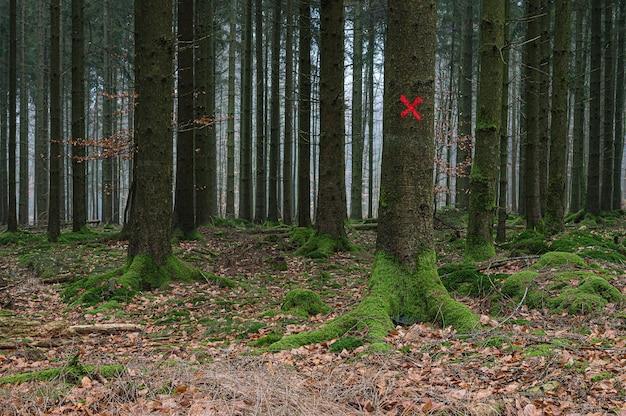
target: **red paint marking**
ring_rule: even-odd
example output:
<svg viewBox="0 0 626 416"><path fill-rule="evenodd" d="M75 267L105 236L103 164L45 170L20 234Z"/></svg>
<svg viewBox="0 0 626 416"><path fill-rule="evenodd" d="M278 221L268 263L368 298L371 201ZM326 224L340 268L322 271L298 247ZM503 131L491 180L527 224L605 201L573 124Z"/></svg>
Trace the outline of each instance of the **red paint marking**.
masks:
<svg viewBox="0 0 626 416"><path fill-rule="evenodd" d="M422 121L422 114L416 110L416 107L423 104L423 100L420 96L416 97L412 103L409 102L405 95L401 95L400 100L407 108L402 111L401 116L402 118L406 118L411 112L416 121Z"/></svg>

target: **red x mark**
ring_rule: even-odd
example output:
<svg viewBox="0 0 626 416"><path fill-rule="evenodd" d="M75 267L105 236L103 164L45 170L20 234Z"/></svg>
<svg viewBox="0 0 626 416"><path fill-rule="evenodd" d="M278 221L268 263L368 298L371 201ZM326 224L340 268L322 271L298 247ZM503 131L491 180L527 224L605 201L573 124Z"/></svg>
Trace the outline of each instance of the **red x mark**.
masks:
<svg viewBox="0 0 626 416"><path fill-rule="evenodd" d="M422 120L422 114L415 109L422 104L423 104L423 100L420 96L416 97L412 103L409 102L405 95L401 95L400 100L407 108L402 111L401 116L402 118L406 118L411 112L414 118L418 121Z"/></svg>

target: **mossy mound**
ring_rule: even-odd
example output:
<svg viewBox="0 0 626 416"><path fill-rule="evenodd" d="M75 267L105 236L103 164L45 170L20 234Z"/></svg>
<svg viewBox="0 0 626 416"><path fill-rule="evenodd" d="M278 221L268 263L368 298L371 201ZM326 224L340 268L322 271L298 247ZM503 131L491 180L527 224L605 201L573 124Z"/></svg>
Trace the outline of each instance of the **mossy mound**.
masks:
<svg viewBox="0 0 626 416"><path fill-rule="evenodd" d="M583 267L585 266L584 260L579 256L573 253L553 251L543 254L537 262L533 265L533 269L539 270L552 267L557 267L567 265Z"/></svg>
<svg viewBox="0 0 626 416"><path fill-rule="evenodd" d="M502 275L489 276L479 271L474 263L464 262L460 263L453 263L443 266L438 269L438 273L444 286L447 290L452 291L464 296L482 296L489 292L492 286L492 281L500 279L504 276Z"/></svg>
<svg viewBox="0 0 626 416"><path fill-rule="evenodd" d="M386 351L390 348L385 342L385 337L395 326L394 322L405 324L412 324L416 322L436 322L444 326L451 326L461 332L468 332L479 326L478 317L468 308L451 297L438 276L434 251L428 251L417 258L415 270L408 271L394 260L383 253L379 253L376 257L374 268L369 284L369 292L354 309L328 322L317 329L284 337L279 341L269 346L269 351L278 351L339 338L350 331L355 331L363 336L364 341L370 344L369 352Z"/></svg>
<svg viewBox="0 0 626 416"><path fill-rule="evenodd" d="M309 238L296 252L297 255L303 256L316 259L324 259L329 257L334 253L340 251L352 251L352 246L346 238L335 239L328 235L324 234L312 233Z"/></svg>
<svg viewBox="0 0 626 416"><path fill-rule="evenodd" d="M326 313L330 311L330 308L323 302L318 294L312 291L304 289L296 289L287 293L281 308L284 311L296 316L306 317L322 313Z"/></svg>
<svg viewBox="0 0 626 416"><path fill-rule="evenodd" d="M289 240L292 245L296 247L300 247L304 245L314 233L314 231L312 228L304 227L294 227L289 234Z"/></svg>
<svg viewBox="0 0 626 416"><path fill-rule="evenodd" d="M576 253L583 257L617 263L626 263L626 247L603 235L584 230L578 230L571 232L562 234L550 244L552 250L564 252L571 252Z"/></svg>
<svg viewBox="0 0 626 416"><path fill-rule="evenodd" d="M272 332L270 333L265 335L251 342L251 345L257 347L266 347L274 343L279 341L283 336L283 334L279 332Z"/></svg>
<svg viewBox="0 0 626 416"><path fill-rule="evenodd" d="M508 243L503 246L510 250L512 255L528 254L533 255L542 254L551 251L545 235L537 231L531 230L527 230L518 234Z"/></svg>
<svg viewBox="0 0 626 416"><path fill-rule="evenodd" d="M203 279L202 274L197 270L189 266L172 255L168 256L163 265L157 265L151 257L141 255L134 257L127 266L99 275L95 275L80 279L68 285L63 292L64 301L76 304L93 305L103 301L112 300L124 302L132 298L137 292L164 287L171 280L190 281Z"/></svg>
<svg viewBox="0 0 626 416"><path fill-rule="evenodd" d="M619 290L602 278L597 276L588 276L581 282L579 286L565 289L555 298L549 302L549 306L553 309L560 312L566 310L571 314L585 314L598 311L605 307L609 303L619 303L623 302L623 297Z"/></svg>
<svg viewBox="0 0 626 416"><path fill-rule="evenodd" d="M108 379L120 376L124 373L125 367L118 364L97 366L81 364L78 360L78 356L74 356L66 366L30 372L19 373L0 377L0 385L9 384L16 384L34 381L50 381L57 380L72 384L78 384L84 376L92 378L98 376Z"/></svg>
<svg viewBox="0 0 626 416"><path fill-rule="evenodd" d="M365 344L364 343L363 339L351 336L345 336L332 343L329 348L329 351L336 353L340 353L344 350L350 351L355 349Z"/></svg>
<svg viewBox="0 0 626 416"><path fill-rule="evenodd" d="M535 280L539 275L536 271L520 271L508 277L503 283L501 290L501 292L505 295L516 298L521 297L526 292L526 288L531 288L535 282Z"/></svg>

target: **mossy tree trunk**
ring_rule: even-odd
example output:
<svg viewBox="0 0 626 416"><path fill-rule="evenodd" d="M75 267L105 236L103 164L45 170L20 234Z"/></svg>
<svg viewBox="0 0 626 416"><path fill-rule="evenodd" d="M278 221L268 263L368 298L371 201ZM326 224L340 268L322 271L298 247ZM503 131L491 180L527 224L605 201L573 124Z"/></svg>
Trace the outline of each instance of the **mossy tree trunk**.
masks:
<svg viewBox="0 0 626 416"><path fill-rule="evenodd" d="M281 31L281 1L275 1L273 9L272 45L271 78L271 108L270 120L271 126L270 135L269 174L268 219L273 222L278 222L278 168L280 157L280 55Z"/></svg>
<svg viewBox="0 0 626 416"><path fill-rule="evenodd" d="M207 224L217 213L216 176L215 167L216 149L215 124L211 123L215 116L214 43L214 7L213 0L196 0L195 29L195 45L197 52L194 62L195 92L195 106L196 118L199 122L195 126L195 137L194 166L196 183L195 188L195 212L197 224Z"/></svg>
<svg viewBox="0 0 626 416"><path fill-rule="evenodd" d="M525 77L524 91L526 116L525 120L526 130L526 136L524 141L523 162L524 169L523 176L524 183L523 192L525 207L524 211L528 229L535 229L539 224L541 215L540 208L539 179L540 160L539 149L540 144L539 119L539 97L540 75L539 71L540 59L540 20L541 0L528 0L526 4L526 16L528 16L528 25L524 57Z"/></svg>
<svg viewBox="0 0 626 416"><path fill-rule="evenodd" d="M284 152L282 170L283 211L282 214L284 224L292 224L292 194L293 178L292 170L293 148L293 0L287 0L285 13L286 18L285 63L285 101L284 106L285 110L284 123L285 132L284 135Z"/></svg>
<svg viewBox="0 0 626 416"><path fill-rule="evenodd" d="M555 233L562 231L564 227L566 180L567 172L566 157L568 134L568 119L569 115L567 109L569 68L570 18L570 0L557 0L556 7L558 11L555 15L555 32L553 56L554 66L552 92L551 127L550 156L546 211L546 227L550 232Z"/></svg>
<svg viewBox="0 0 626 416"><path fill-rule="evenodd" d="M137 98L134 118L135 144L135 175L134 179L136 183L128 251L130 261L137 256L147 256L162 266L171 254L171 229L172 195L171 191L173 170L172 163L173 152L172 143L173 77L170 69L173 56L173 41L171 32L172 16L172 0L166 0L157 8L149 0L135 0L135 81Z"/></svg>
<svg viewBox="0 0 626 416"><path fill-rule="evenodd" d="M583 206L584 167L585 107L586 98L585 89L585 70L587 59L587 52L584 47L584 41L587 30L583 24L587 6L588 0L577 0L576 19L575 27L576 33L575 71L574 88L573 92L574 96L574 135L572 153L572 169L570 203L570 211L575 212L579 211Z"/></svg>
<svg viewBox="0 0 626 416"><path fill-rule="evenodd" d="M604 121L602 157L601 190L600 210L609 212L612 208L613 190L614 140L615 102L615 78L613 30L613 18L614 0L604 0L604 40L603 44L604 58L604 86L603 90L604 96Z"/></svg>
<svg viewBox="0 0 626 416"><path fill-rule="evenodd" d="M316 220L316 233L327 235L336 240L345 239L344 221L346 217L346 202L344 172L344 81L343 76L344 60L344 17L343 2L339 0L322 0L320 13L321 19L320 34L321 38L320 53L320 129L319 162L319 185L318 204Z"/></svg>
<svg viewBox="0 0 626 416"><path fill-rule="evenodd" d="M504 39L504 47L506 48L502 53L504 60L502 75L502 90L500 124L499 171L498 206L498 211L496 235L496 241L500 242L504 242L506 238L507 200L508 180L508 163L509 149L508 145L509 139L509 108L508 104L509 98L509 71L512 55L510 45L510 31L508 24L510 13L510 0L505 0ZM515 152L515 148L511 151Z"/></svg>
<svg viewBox="0 0 626 416"><path fill-rule="evenodd" d="M84 0L72 0L72 119L72 136L71 140L72 148L72 228L74 232L80 231L86 224L86 193L85 148L83 142L85 138L85 81L84 74L85 70L84 29Z"/></svg>
<svg viewBox="0 0 626 416"><path fill-rule="evenodd" d="M362 182L363 148L364 148L362 126L363 126L362 107L363 80L362 77L363 61L362 56L363 41L362 20L362 6L361 2L356 2L353 6L353 17L354 21L353 26L353 40L354 44L353 48L353 82L351 123L352 127L352 155L351 159L352 163L351 202L350 217L354 219L362 219Z"/></svg>
<svg viewBox="0 0 626 416"><path fill-rule="evenodd" d="M624 92L625 88L624 83L625 65L624 58L626 54L625 49L626 23L626 5L624 1L621 2L617 27L618 32L617 55L616 93L615 120L615 136L613 178L612 210L620 209L622 202L622 183L623 179L622 168L624 145Z"/></svg>
<svg viewBox="0 0 626 416"><path fill-rule="evenodd" d="M310 203L310 151L311 127L310 123L311 115L311 59L310 55L311 45L311 13L310 0L301 0L299 8L299 40L298 45L299 49L298 82L299 86L298 91L298 120L299 124L298 133L298 185L297 192L298 226L303 227L311 226Z"/></svg>
<svg viewBox="0 0 626 416"><path fill-rule="evenodd" d="M460 78L460 90L461 98L459 120L459 140L457 144L456 163L456 207L462 209L467 209L468 205L469 173L469 169L471 157L473 91L472 85L473 75L473 41L474 37L473 20L473 1L467 1L463 31L463 42L462 47L463 51Z"/></svg>
<svg viewBox="0 0 626 416"><path fill-rule="evenodd" d="M256 131L256 177L255 200L255 223L262 223L266 218L266 147L265 124L265 103L264 99L265 85L263 51L263 4L262 0L255 0L255 50L256 72L256 121L255 125Z"/></svg>
<svg viewBox="0 0 626 416"><path fill-rule="evenodd" d="M60 0L51 0L50 5L50 110L50 152L48 220L47 232L49 241L57 241L60 234L61 222L61 215L60 211L61 199L61 174L60 169L62 153L61 152L62 131L61 118L61 85L60 44Z"/></svg>
<svg viewBox="0 0 626 416"><path fill-rule="evenodd" d="M176 180L174 214L173 226L180 230L184 236L190 236L196 228L194 205L194 94L194 47L193 40L194 0L178 0L177 25L178 73L177 109Z"/></svg>
<svg viewBox="0 0 626 416"><path fill-rule="evenodd" d="M476 134L476 147L470 177L469 218L465 254L466 258L475 261L485 260L495 255L493 240L493 223L496 206L496 184L499 167L499 156L503 78L504 66L501 53L504 47L505 3L501 0L484 0L482 10L480 44L480 64L478 107Z"/></svg>
<svg viewBox="0 0 626 416"><path fill-rule="evenodd" d="M236 1L231 6L229 20L229 38L228 61L228 95L227 110L228 114L227 127L227 140L226 144L227 148L226 163L227 163L226 194L226 209L225 213L227 218L233 218L235 215L235 193L234 189L235 175L235 158L234 154L235 146L235 59L236 37Z"/></svg>
<svg viewBox="0 0 626 416"><path fill-rule="evenodd" d="M589 148L586 201L586 210L591 213L596 214L600 212L600 172L601 140L600 136L601 128L601 78L602 47L601 33L602 29L602 1L596 0L592 1L591 14L591 48L590 89L591 93L590 100L590 112L589 117L590 121L589 132Z"/></svg>
<svg viewBox="0 0 626 416"><path fill-rule="evenodd" d="M366 338L374 348L385 347L384 338L394 326L394 321L408 324L418 321L433 320L467 332L477 324L477 318L469 309L451 298L438 277L433 241L433 211L434 101L436 27L435 0L408 0L404 2L389 2L388 11L389 19L385 62L384 117L384 136L381 184L382 192L377 240L377 253L368 293L353 310L333 320L316 330L286 337L270 346L273 351L291 348L339 337L351 330L367 333ZM423 118L419 122L412 117L401 118L400 114L404 109L400 95L421 96L424 102L419 108ZM402 42L410 36L417 36L422 42ZM414 56L420 56L420 60L410 59Z"/></svg>

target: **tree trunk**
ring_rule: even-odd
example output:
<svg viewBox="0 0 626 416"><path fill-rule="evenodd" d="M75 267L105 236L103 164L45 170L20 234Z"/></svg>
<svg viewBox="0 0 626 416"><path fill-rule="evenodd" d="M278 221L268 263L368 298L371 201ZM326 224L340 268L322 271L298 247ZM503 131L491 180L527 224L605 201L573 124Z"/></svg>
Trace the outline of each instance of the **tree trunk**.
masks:
<svg viewBox="0 0 626 416"><path fill-rule="evenodd" d="M72 145L72 182L73 186L72 203L72 227L74 232L80 231L86 224L86 194L85 171L85 148L83 142L85 138L85 85L84 74L85 70L84 55L84 5L83 0L72 0L72 137L70 141Z"/></svg>
<svg viewBox="0 0 626 416"><path fill-rule="evenodd" d="M7 139L8 119L7 115L8 107L7 99L8 95L8 77L5 75L0 78L0 224L6 224L8 213L8 190L7 147ZM6 74L9 73L8 60L9 48L9 39L7 26L3 24L0 28L0 73Z"/></svg>
<svg viewBox="0 0 626 416"><path fill-rule="evenodd" d="M60 170L61 166L62 125L61 114L61 75L60 54L61 50L60 39L60 0L51 0L50 5L50 101L50 156L48 222L48 239L53 242L57 241L60 234L61 220L60 212L61 206L61 174Z"/></svg>
<svg viewBox="0 0 626 416"><path fill-rule="evenodd" d="M505 48L502 52L504 58L504 62L502 70L502 79L500 125L499 160L499 177L498 200L498 212L496 238L496 242L504 242L506 238L507 200L508 179L509 133L508 129L509 123L509 89L510 85L509 78L509 71L512 55L510 37L510 31L508 24L510 13L510 0L505 0L504 39L504 46Z"/></svg>
<svg viewBox="0 0 626 416"><path fill-rule="evenodd" d="M327 235L336 240L342 240L346 238L344 227L344 221L346 217L344 167L344 103L343 64L344 38L343 34L344 20L343 2L339 0L323 0L321 4L321 24L320 33L321 37L320 54L320 110L319 183L318 206L316 220L316 230L318 234Z"/></svg>
<svg viewBox="0 0 626 416"><path fill-rule="evenodd" d="M539 118L540 72L539 74L540 58L540 20L539 16L541 11L541 0L528 0L526 14L529 18L527 34L527 41L525 55L525 67L526 75L525 86L526 118L526 139L524 145L524 192L526 220L528 229L536 229L541 216L539 195L540 159L539 149L540 143Z"/></svg>
<svg viewBox="0 0 626 416"><path fill-rule="evenodd" d="M504 45L505 6L503 0L484 0L482 10L480 37L480 63L478 107L476 137L476 147L470 177L469 218L465 254L466 258L475 261L485 260L495 255L493 240L493 224L496 207L496 184L499 167L500 128L507 128L501 125L504 67L501 55Z"/></svg>
<svg viewBox="0 0 626 416"><path fill-rule="evenodd" d="M256 67L256 169L255 208L255 222L262 223L266 217L266 159L265 112L265 103L264 99L265 87L263 52L263 9L262 0L255 0L255 45Z"/></svg>
<svg viewBox="0 0 626 416"><path fill-rule="evenodd" d="M282 172L283 180L282 184L283 196L283 208L282 217L285 224L292 224L292 186L293 182L292 177L293 141L293 0L287 0L286 9L286 31L285 52L286 56L285 69L285 114L284 126L285 130L284 137L284 150Z"/></svg>
<svg viewBox="0 0 626 416"><path fill-rule="evenodd" d="M613 56L614 52L613 35L613 10L614 0L604 0L604 42L603 46L604 54L604 65L605 69L604 74L604 122L602 158L601 196L600 207L601 211L609 211L612 209L613 197L613 174L615 154L614 144L615 98L615 68ZM623 88L623 84L619 87Z"/></svg>
<svg viewBox="0 0 626 416"><path fill-rule="evenodd" d="M195 230L194 193L194 75L193 67L194 57L193 31L194 5L194 0L178 0L177 25L178 75L177 113L176 178L174 216L173 222L174 228L179 230L185 238L190 237Z"/></svg>
<svg viewBox="0 0 626 416"><path fill-rule="evenodd" d="M301 228L311 226L310 203L310 161L311 127L311 59L310 55L311 47L311 13L310 0L300 0L299 15L299 65L298 82L299 86L298 119L299 125L298 134L298 224Z"/></svg>
<svg viewBox="0 0 626 416"><path fill-rule="evenodd" d="M622 208L622 182L623 180L622 169L624 146L624 78L625 66L624 57L626 53L624 47L625 47L626 25L626 5L623 0L620 7L618 23L616 27L618 31L617 58L616 90L615 122L615 137L613 175L613 184L612 209L617 210Z"/></svg>
<svg viewBox="0 0 626 416"><path fill-rule="evenodd" d="M573 93L575 98L574 105L574 133L572 157L572 171L571 184L570 211L575 212L579 211L583 206L584 160L584 147L585 105L586 100L585 87L585 71L587 59L587 55L584 46L584 41L586 29L583 23L588 4L588 0L578 0L576 14L576 45L574 89Z"/></svg>
<svg viewBox="0 0 626 416"><path fill-rule="evenodd" d="M538 148L539 184L539 192L540 212L542 216L545 215L546 209L548 178L548 167L550 135L550 121L549 117L551 105L550 86L551 82L550 71L551 44L550 27L550 18L551 14L549 0L541 0L541 11L540 16L541 36L539 49L540 57L538 76L540 80L538 87L539 89L538 131L539 137Z"/></svg>
<svg viewBox="0 0 626 416"><path fill-rule="evenodd" d="M111 59L111 55L112 43L110 37L111 18L110 15L110 4L109 0L105 0L103 5L104 13L103 25L104 39L104 79L102 109L103 114L102 129L102 144L100 148L102 154L102 173L101 181L102 221L106 224L111 224L113 219L112 206L112 166L111 155L107 144L112 140L113 132L113 79Z"/></svg>
<svg viewBox="0 0 626 416"><path fill-rule="evenodd" d="M367 109L368 113L367 117L368 125L368 135L369 139L368 144L368 218L373 218L374 214L374 200L373 196L374 192L374 122L373 118L374 114L374 57L376 30L373 20L371 18L368 30L368 50L367 54L368 70L368 79L367 83L368 93ZM370 5L371 8L371 0Z"/></svg>
<svg viewBox="0 0 626 416"><path fill-rule="evenodd" d="M195 46L197 50L194 75L196 88L195 92L196 98L195 103L196 115L194 160L196 186L195 187L195 212L197 224L206 224L217 215L216 164L216 138L215 105L214 30L214 5L213 0L196 0L196 18Z"/></svg>
<svg viewBox="0 0 626 416"><path fill-rule="evenodd" d="M281 2L275 0L273 14L272 45L271 80L271 130L269 162L269 194L268 219L273 222L278 222L278 166L280 158L280 56L281 28Z"/></svg>
<svg viewBox="0 0 626 416"><path fill-rule="evenodd" d="M29 221L29 144L29 88L28 73L26 65L26 32L25 28L26 24L26 3L21 1L20 12L21 16L19 56L20 74L20 108L19 119L20 123L19 168L19 223L22 225L28 225Z"/></svg>
<svg viewBox="0 0 626 416"><path fill-rule="evenodd" d="M235 65L236 26L236 5L235 1L230 10L229 54L228 57L228 100L227 141L227 168L226 191L226 218L235 218L234 194L235 168L234 150L235 146Z"/></svg>
<svg viewBox="0 0 626 416"><path fill-rule="evenodd" d="M368 293L354 309L315 330L286 337L270 346L271 351L287 349L340 337L348 331L363 333L374 351L390 349L383 341L389 331L394 330L394 322L409 324L420 321L436 321L444 325L451 325L461 331L470 331L478 325L477 317L466 307L452 299L441 282L437 273L433 237L433 209L434 105L436 23L435 0L408 0L404 2L388 2L389 6L385 70L384 107L384 136L381 187L380 220L377 235L377 253ZM403 118L399 116L405 109L399 97L406 94L422 97L423 103L419 108L423 118L419 122L411 116ZM404 42L410 36L417 36L422 42ZM325 5L322 0L322 25L324 25ZM419 61L410 58L420 56Z"/></svg>
<svg viewBox="0 0 626 416"><path fill-rule="evenodd" d="M601 0L592 1L591 16L591 88L590 105L589 148L586 202L586 208L590 213L597 214L600 212L600 168L601 146L600 130L601 114L601 78L602 42L601 38L602 22L602 13Z"/></svg>
<svg viewBox="0 0 626 416"><path fill-rule="evenodd" d="M253 221L252 199L253 201L252 172L252 114L251 114L252 102L252 0L244 0L244 24L243 47L242 88L241 137L240 144L241 148L240 155L240 179L239 216L244 219L249 221Z"/></svg>
<svg viewBox="0 0 626 416"><path fill-rule="evenodd" d="M354 14L354 32L353 40L354 44L353 55L353 77L351 129L352 131L352 170L351 193L351 204L350 217L358 220L362 219L362 178L363 156L363 134L362 130L363 120L362 112L363 112L362 104L363 84L362 76L363 64L362 54L363 44L362 38L363 33L362 26L362 6L360 2L356 2L353 6Z"/></svg>
<svg viewBox="0 0 626 416"><path fill-rule="evenodd" d="M546 227L552 234L564 230L565 199L567 170L567 157L568 119L567 102L568 96L570 25L570 0L557 0L556 8L559 12L555 14L555 32L553 56L554 68L552 90L551 133L549 165L549 180L547 192L546 219Z"/></svg>
<svg viewBox="0 0 626 416"><path fill-rule="evenodd" d="M468 205L469 173L471 165L472 149L472 137L473 87L473 40L474 36L473 19L473 1L466 1L466 12L463 31L464 36L463 49L463 57L461 75L461 84L460 88L461 100L459 119L459 137L457 145L456 168L456 207L462 209L467 209Z"/></svg>

